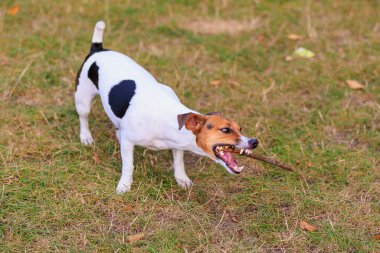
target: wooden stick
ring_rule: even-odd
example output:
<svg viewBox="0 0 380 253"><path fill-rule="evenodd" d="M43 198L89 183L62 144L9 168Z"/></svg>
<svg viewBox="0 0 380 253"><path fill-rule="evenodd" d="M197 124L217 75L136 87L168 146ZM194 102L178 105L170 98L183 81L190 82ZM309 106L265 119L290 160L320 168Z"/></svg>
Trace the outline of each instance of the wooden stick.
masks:
<svg viewBox="0 0 380 253"><path fill-rule="evenodd" d="M275 159L259 155L260 154L250 153L248 154L244 154L245 156L258 160L265 162L289 171L294 171L294 169L293 167L286 164L282 162Z"/></svg>
<svg viewBox="0 0 380 253"><path fill-rule="evenodd" d="M257 154L254 153L248 150L244 150L241 154L239 150L231 149L229 149L228 152L231 152L246 156L250 158L251 158L262 161L281 168L290 171L294 171L294 169L293 167L286 164L273 158L271 158Z"/></svg>

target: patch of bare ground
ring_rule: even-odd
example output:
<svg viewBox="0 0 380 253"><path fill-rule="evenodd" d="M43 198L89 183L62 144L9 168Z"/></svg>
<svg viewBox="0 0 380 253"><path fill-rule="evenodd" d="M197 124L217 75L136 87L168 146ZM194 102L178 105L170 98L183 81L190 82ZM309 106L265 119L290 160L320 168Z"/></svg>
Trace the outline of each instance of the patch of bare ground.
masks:
<svg viewBox="0 0 380 253"><path fill-rule="evenodd" d="M263 21L268 15L263 15L253 19L245 21L217 18L219 19L201 19L184 22L179 26L185 29L189 30L197 34L210 35L222 34L237 35L246 32L254 30L261 26Z"/></svg>

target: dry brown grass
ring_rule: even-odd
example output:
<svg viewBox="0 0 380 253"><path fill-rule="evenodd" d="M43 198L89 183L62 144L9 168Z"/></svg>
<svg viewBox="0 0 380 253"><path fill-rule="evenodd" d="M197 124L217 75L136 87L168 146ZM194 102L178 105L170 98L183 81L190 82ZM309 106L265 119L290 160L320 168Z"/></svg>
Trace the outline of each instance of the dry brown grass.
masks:
<svg viewBox="0 0 380 253"><path fill-rule="evenodd" d="M249 2L227 1L132 1L126 1L98 2L7 1L0 6L0 127L0 252L36 251L195 252L377 252L380 246L373 236L380 232L380 177L379 162L380 142L379 79L380 75L378 1L255 1ZM132 192L119 197L114 193L121 166L118 147L113 130L99 102L95 103L90 122L95 139L95 146L85 147L79 143L77 118L72 97L75 74L88 50L94 23L100 19L106 20L105 46L126 53L174 89L186 105L202 112L220 111L239 122L245 133L260 138L260 151L296 165L297 173L288 173L245 158L240 160L250 168L235 178L208 160L192 154L186 154L187 171L195 186L189 191L178 189L171 170L170 151L153 152L137 147L135 180ZM317 53L314 59L283 60L301 45ZM365 90L349 90L345 80L357 80L365 86ZM299 221L305 221L317 227L318 231L310 232L299 228ZM4 13L13 4L20 4L19 13L13 17ZM300 34L304 39L294 41L286 39L289 33ZM140 233L145 235L139 240L131 244L127 238ZM266 17L253 27L248 24L256 17ZM220 80L219 85L212 85L211 80Z"/></svg>

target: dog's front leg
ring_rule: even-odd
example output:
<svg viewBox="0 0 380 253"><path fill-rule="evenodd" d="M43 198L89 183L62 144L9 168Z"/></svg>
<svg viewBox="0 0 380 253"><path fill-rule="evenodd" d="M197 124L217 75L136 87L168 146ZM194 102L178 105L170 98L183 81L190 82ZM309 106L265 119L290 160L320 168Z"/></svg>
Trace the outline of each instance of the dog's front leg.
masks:
<svg viewBox="0 0 380 253"><path fill-rule="evenodd" d="M124 135L123 137L123 130L118 130L122 132L121 133L119 143L120 141L120 149L122 161L122 175L117 187L116 190L117 193L120 194L130 191L133 180L133 172L134 168L133 163L133 158L134 144L128 141Z"/></svg>
<svg viewBox="0 0 380 253"><path fill-rule="evenodd" d="M183 188L184 189L188 189L191 187L192 183L192 182L188 177L185 171L184 160L184 151L182 150L178 150L174 149L172 150L173 154L173 158L174 162L173 161L174 166L174 170L175 178L179 186Z"/></svg>

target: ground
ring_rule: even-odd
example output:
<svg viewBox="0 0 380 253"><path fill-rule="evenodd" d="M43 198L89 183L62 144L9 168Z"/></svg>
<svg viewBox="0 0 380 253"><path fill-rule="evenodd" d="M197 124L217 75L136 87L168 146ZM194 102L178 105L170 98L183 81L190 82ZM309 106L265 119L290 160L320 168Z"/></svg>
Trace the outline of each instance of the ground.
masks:
<svg viewBox="0 0 380 253"><path fill-rule="evenodd" d="M375 0L359 1L263 1L193 1L189 0L145 1L49 1L5 0L0 5L0 159L0 252L36 251L128 252L380 252L379 241L374 238L380 231L380 171L379 167L380 141L380 23L378 18L380 2ZM247 168L239 176L233 176L211 161L189 153L185 156L188 174L195 184L190 191L181 190L176 184L171 167L171 155L169 151L156 152L138 148L135 153L135 178L132 191L122 196L114 194L121 170L119 150L113 128L97 99L90 117L90 125L96 143L92 146L82 146L79 140L79 124L73 101L75 75L88 51L94 25L99 19L107 23L104 41L105 46L127 54L151 72L162 82L172 87L186 105L203 113L218 111L240 123L244 134L260 139L258 151L295 165L296 171L291 173L254 160L238 158ZM293 57L294 50L302 46L314 52L315 58ZM345 80L356 80L365 87L360 90L350 89ZM299 227L301 220L315 226L317 231L306 231ZM129 238L137 233L143 238Z"/></svg>

